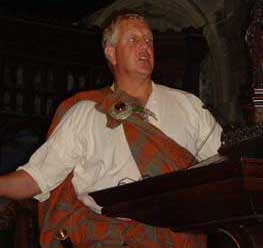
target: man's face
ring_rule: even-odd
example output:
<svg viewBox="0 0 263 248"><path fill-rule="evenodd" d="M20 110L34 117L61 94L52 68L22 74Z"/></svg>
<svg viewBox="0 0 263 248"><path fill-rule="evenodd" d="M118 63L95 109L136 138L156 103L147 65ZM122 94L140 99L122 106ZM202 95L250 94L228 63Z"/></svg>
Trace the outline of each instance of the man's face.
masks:
<svg viewBox="0 0 263 248"><path fill-rule="evenodd" d="M140 20L128 19L130 20L124 20L118 24L117 37L117 41L115 45L111 62L116 73L120 73L123 75L129 74L142 76L150 78L153 69L154 63L153 40L152 32L150 31L148 26L144 22Z"/></svg>

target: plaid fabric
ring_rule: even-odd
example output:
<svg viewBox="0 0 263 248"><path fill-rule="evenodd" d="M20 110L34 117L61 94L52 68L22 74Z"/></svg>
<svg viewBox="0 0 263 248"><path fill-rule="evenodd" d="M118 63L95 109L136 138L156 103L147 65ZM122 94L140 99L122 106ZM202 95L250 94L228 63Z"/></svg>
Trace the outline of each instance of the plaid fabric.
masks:
<svg viewBox="0 0 263 248"><path fill-rule="evenodd" d="M53 190L49 199L39 205L40 241L42 248L56 248L60 247L59 241L57 241L55 237L57 230L66 229L75 247L92 247L118 248L116 247L144 248L201 248L206 247L206 238L203 234L175 233L166 228L160 228L147 225L131 220L125 220L116 218L112 218L95 213L81 203L77 198L71 182L72 175L69 175L60 186ZM117 125L122 124L132 153L142 175L148 175L153 176L170 172L178 169L182 169L190 166L194 159L191 154L163 133L163 132L144 120L140 114L133 114L123 121L112 119L108 114L109 108L115 103L119 101L129 101L130 97L124 94L114 94L108 87L98 91L82 92L64 101L59 107L55 115L47 135L50 135L60 120L63 115L72 105L81 100L89 100L97 102L96 108L106 114L108 118L108 126L113 128Z"/></svg>
<svg viewBox="0 0 263 248"><path fill-rule="evenodd" d="M192 154L178 144L173 140L167 136L159 129L145 120L144 116L139 113L134 113L123 121L119 121L123 126L126 137L132 154L137 164L142 176L154 176L174 171L175 170L189 167L195 160ZM107 114L112 106L116 103L123 102L128 102L134 105L138 104L136 99L121 91L107 95L102 102L99 102L96 107L100 111ZM108 115L108 121L107 126L114 127L118 124L111 122L116 122L116 120L112 120Z"/></svg>

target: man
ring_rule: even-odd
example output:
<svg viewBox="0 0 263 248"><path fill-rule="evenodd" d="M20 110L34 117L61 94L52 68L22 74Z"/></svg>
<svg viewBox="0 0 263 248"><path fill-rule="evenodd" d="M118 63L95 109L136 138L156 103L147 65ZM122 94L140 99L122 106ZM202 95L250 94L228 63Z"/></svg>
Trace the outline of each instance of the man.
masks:
<svg viewBox="0 0 263 248"><path fill-rule="evenodd" d="M68 225L70 230L75 222L78 232L71 231L73 243L80 247L204 247L204 240L202 236L188 234L174 234L170 230L148 226L134 221L110 218L99 215L101 208L87 193L139 180L144 176L153 176L189 166L196 160L202 160L215 154L220 145L221 128L207 110L203 109L201 101L191 94L155 84L151 79L151 75L154 65L153 38L152 33L142 16L135 14L124 14L115 17L109 26L105 28L103 35L103 44L104 52L114 76L114 82L111 88L80 95L62 104L51 126L49 139L33 154L29 162L13 173L0 178L0 195L14 199L34 197L42 202L49 199L51 191L59 192L52 195L51 200L56 199L52 205L57 209L48 212L47 217L51 224L42 228L49 230L51 226ZM75 193L81 202L66 216L62 210L58 213L59 206L66 206L67 196ZM43 242L43 247L57 247L52 233L48 233ZM68 184L60 191L60 186L69 181L64 179L72 172L72 184L74 188L73 192ZM76 212L80 210L81 219L67 223L68 219L72 218L79 219ZM66 201L62 205L60 198ZM81 220L88 223L80 223ZM155 143L159 145L156 149ZM72 102L76 103L71 107Z"/></svg>

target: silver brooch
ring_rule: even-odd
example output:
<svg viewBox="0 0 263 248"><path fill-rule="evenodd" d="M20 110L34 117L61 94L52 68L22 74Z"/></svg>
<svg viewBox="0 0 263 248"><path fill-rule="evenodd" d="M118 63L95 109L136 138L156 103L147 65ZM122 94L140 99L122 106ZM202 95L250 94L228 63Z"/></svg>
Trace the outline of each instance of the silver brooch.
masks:
<svg viewBox="0 0 263 248"><path fill-rule="evenodd" d="M128 118L132 113L133 112L133 108L130 104L122 102L118 102L114 104L113 104L109 110L109 115L114 119L120 120L124 120Z"/></svg>

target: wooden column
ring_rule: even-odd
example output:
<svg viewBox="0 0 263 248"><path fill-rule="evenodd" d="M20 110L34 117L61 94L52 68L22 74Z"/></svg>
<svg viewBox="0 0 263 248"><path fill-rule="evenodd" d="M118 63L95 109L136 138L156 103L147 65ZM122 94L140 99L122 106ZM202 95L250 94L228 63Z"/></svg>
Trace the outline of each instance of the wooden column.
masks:
<svg viewBox="0 0 263 248"><path fill-rule="evenodd" d="M246 33L246 40L250 55L251 59L252 77L252 81L251 85L252 91L250 102L248 105L248 112L247 114L249 123L263 123L263 31L262 27L263 23L263 0L259 0L255 2L255 3L251 11L251 18L249 26Z"/></svg>

